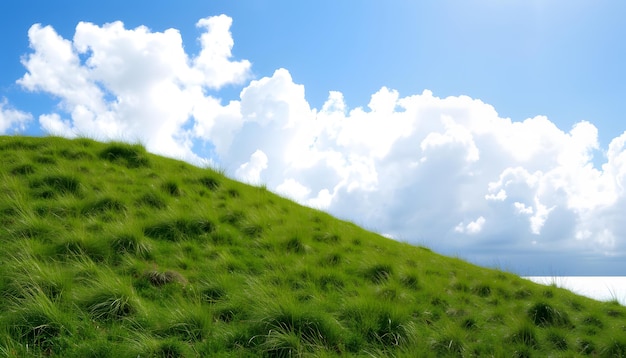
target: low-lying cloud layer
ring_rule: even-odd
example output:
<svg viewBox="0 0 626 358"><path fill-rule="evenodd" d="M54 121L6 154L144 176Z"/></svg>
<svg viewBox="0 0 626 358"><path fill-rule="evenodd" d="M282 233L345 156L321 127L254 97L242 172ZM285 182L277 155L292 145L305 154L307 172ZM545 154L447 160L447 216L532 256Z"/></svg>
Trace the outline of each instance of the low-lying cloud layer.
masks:
<svg viewBox="0 0 626 358"><path fill-rule="evenodd" d="M60 110L39 116L39 123L45 131L70 137L82 134L103 139L141 140L151 151L199 163L210 162L233 169L231 174L251 183L263 184L302 203L325 210L397 239L423 244L449 254L457 254L483 264L499 264L526 274L575 274L614 273L625 264L615 264L624 253L626 223L622 218L626 204L624 189L626 174L626 133L614 138L606 149L599 146L596 126L584 121L567 130L559 128L547 118L540 115L517 123L501 117L491 105L466 96L439 98L426 89L420 94L402 97L397 91L384 87L372 95L367 107L349 108L341 93L332 91L321 109L310 108L303 85L295 83L287 69L277 69L271 76L251 81L251 62L232 59L231 19L223 15L199 20L201 50L195 57L186 53L178 30L153 32L144 27L126 30L120 21L102 26L79 22L73 40L61 38L51 26L33 25L28 33L32 52L22 60L28 72L17 82L27 90L48 93L60 99ZM29 115L8 109L3 101L0 107L0 133L24 124ZM244 86L239 99L225 103L208 93L232 84ZM193 151L200 142L211 147L211 159ZM602 166L594 166L594 155L604 155Z"/></svg>

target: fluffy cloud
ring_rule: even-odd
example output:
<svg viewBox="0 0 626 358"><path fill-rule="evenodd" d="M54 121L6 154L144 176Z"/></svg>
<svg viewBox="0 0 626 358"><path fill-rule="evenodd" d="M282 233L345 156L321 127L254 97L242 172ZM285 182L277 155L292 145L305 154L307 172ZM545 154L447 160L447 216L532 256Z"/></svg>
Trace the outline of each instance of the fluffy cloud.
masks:
<svg viewBox="0 0 626 358"><path fill-rule="evenodd" d="M8 101L3 98L0 102L0 134L4 134L10 131L19 131L23 130L28 122L32 119L32 115L9 107Z"/></svg>
<svg viewBox="0 0 626 358"><path fill-rule="evenodd" d="M259 184L261 180L261 172L267 168L268 164L268 159L264 152L260 150L256 150L250 157L250 161L243 164L237 169L236 174L240 179L246 182L254 184Z"/></svg>
<svg viewBox="0 0 626 358"><path fill-rule="evenodd" d="M508 268L535 274L547 274L546 261L570 273L612 273L606 269L626 268L621 258L625 252L626 223L621 219L626 208L626 133L614 139L605 150L598 145L597 130L590 122L581 122L564 131L542 115L520 121L500 117L491 105L466 96L438 97L429 91L403 97L395 90L384 87L374 93L366 107L349 108L340 92L332 91L321 109L311 108L305 97L305 86L295 83L286 68L244 85L239 99L227 103L206 94L207 90L247 81L251 63L231 60L230 18L222 16L199 20L201 51L195 57L185 53L179 31L152 32L144 27L128 30L119 21L102 26L81 22L72 41L61 38L51 27L33 26L28 33L33 51L23 62L28 71L18 82L28 90L46 92L60 98L63 112L42 115L38 121L48 131L69 136L78 134L143 141L151 151L200 163L204 159L192 150L198 144L210 144L212 160L229 169L235 177L253 183L261 183L282 194L401 240L424 244L442 252L461 255L482 264L505 263ZM594 156L604 153L602 166L594 166Z"/></svg>
<svg viewBox="0 0 626 358"><path fill-rule="evenodd" d="M120 21L99 26L84 21L77 25L73 40L64 39L50 26L33 25L28 32L32 53L25 57L23 63L28 72L17 82L28 90L45 92L61 99L62 108L69 118L63 118L58 112L40 116L40 122L44 130L68 136L83 135L98 137L141 141L152 151L194 161L199 159L191 150L191 143L185 127L192 113L216 100L204 94L205 89L218 89L225 85L241 83L250 77L250 63L246 61L231 61L233 42L229 29L232 20L224 15L200 20L197 25L203 32L200 37L201 51L196 57L190 57L185 53L180 33L173 28L162 32L152 32L144 26L128 30Z"/></svg>

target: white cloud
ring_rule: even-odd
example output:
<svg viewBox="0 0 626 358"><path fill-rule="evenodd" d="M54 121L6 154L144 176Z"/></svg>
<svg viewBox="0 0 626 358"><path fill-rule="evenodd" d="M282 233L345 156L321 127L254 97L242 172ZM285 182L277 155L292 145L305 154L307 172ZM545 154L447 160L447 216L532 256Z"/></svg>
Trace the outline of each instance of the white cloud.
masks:
<svg viewBox="0 0 626 358"><path fill-rule="evenodd" d="M207 90L244 82L250 75L250 62L232 60L231 18L221 16L199 20L201 52L195 57L185 53L179 31L153 32L144 27L128 30L119 22L99 26L80 22L72 41L61 38L51 27L33 26L28 32L33 52L23 60L28 71L19 82L27 90L47 92L60 99L64 114L51 113L40 116L40 124L49 132L70 136L78 134L144 141L150 151L194 161L202 160L192 149L195 142L211 143L218 165L233 169L237 178L254 183L265 182L269 188L307 204L387 233L449 253L464 253L491 265L494 255L516 260L513 252L537 253L538 248L577 255L626 254L626 223L621 219L626 208L626 133L614 138L606 149L599 147L597 129L589 122L580 122L567 131L559 128L544 115L517 121L500 117L493 106L467 96L437 97L430 91L402 97L397 91L384 87L372 95L367 107L348 108L341 92L331 91L321 109L311 108L305 97L305 85L295 83L287 69L278 69L271 75L245 83L238 99L227 103L206 94ZM607 154L601 167L594 165L594 156L601 152Z"/></svg>
<svg viewBox="0 0 626 358"><path fill-rule="evenodd" d="M472 235L477 234L481 232L486 221L486 220L483 216L479 216L476 220L472 221L467 224L459 223L454 229L456 232L469 234Z"/></svg>
<svg viewBox="0 0 626 358"><path fill-rule="evenodd" d="M8 100L4 97L0 102L0 134L6 133L10 131L20 131L25 129L27 123L32 120L32 115L9 107Z"/></svg>
<svg viewBox="0 0 626 358"><path fill-rule="evenodd" d="M282 183L277 186L276 190L278 193L295 200L302 202L304 201L311 191L311 190L297 181L291 178L288 178Z"/></svg>
<svg viewBox="0 0 626 358"><path fill-rule="evenodd" d="M268 159L265 153L261 150L257 150L250 156L250 160L239 167L235 173L238 178L243 181L249 183L256 184L260 183L261 179L261 172L268 168Z"/></svg>
<svg viewBox="0 0 626 358"><path fill-rule="evenodd" d="M216 100L203 94L206 88L218 89L228 84L238 84L250 77L250 64L247 60L231 61L233 42L229 29L232 20L224 15L200 20L197 25L203 32L200 36L201 51L197 57L190 57L184 50L179 30L171 29L161 32L153 32L143 26L127 30L120 21L100 26L86 22L79 22L72 40L64 39L50 26L33 25L28 32L32 52L22 60L28 72L17 82L28 90L46 92L60 99L63 111L70 115L66 121L57 113L44 114L40 119L42 129L66 136L82 135L113 139L140 140L152 151L197 162L201 159L192 152L190 138L186 125L194 113L199 115L199 111L222 106L215 104ZM227 108L220 111L227 117L232 110Z"/></svg>
<svg viewBox="0 0 626 358"><path fill-rule="evenodd" d="M206 29L200 38L202 49L198 57L194 59L194 67L198 69L203 75L204 83L211 88L219 88L227 84L235 83L239 84L242 83L250 77L250 62L246 60L238 61L231 61L232 54L231 51L234 45L232 36L229 30L232 24L232 19L225 15L222 15L199 20L195 26Z"/></svg>

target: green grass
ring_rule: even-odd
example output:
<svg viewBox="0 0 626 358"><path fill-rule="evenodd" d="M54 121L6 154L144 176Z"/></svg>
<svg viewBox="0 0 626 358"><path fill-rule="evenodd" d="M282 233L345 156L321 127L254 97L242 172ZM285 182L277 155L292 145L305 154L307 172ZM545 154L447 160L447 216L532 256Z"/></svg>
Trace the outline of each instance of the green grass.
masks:
<svg viewBox="0 0 626 358"><path fill-rule="evenodd" d="M458 259L441 256L428 249L390 240L324 213L295 204L260 187L249 186L224 177L224 173L149 154L141 145L79 139L12 137L0 138L0 356L101 357L182 357L215 356L253 357L336 356L428 356L473 357L586 356L615 357L626 356L625 308L614 302L597 302L556 287L541 286L506 272L478 267Z"/></svg>

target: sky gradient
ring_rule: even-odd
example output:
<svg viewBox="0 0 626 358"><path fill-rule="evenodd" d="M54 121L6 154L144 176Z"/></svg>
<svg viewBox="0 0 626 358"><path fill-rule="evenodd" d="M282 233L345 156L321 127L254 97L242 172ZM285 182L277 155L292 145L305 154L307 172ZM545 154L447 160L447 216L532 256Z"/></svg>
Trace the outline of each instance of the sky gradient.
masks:
<svg viewBox="0 0 626 358"><path fill-rule="evenodd" d="M626 97L625 3L618 1L443 1L433 2L395 1L321 1L308 3L288 1L188 1L181 5L160 1L78 3L67 1L28 1L0 4L0 67L0 134L81 136L142 142L152 152L226 170L228 175L253 184L264 184L271 190L393 238L427 246L439 252L526 275L626 275L626 221L622 219L626 203L626 122L621 105Z"/></svg>

